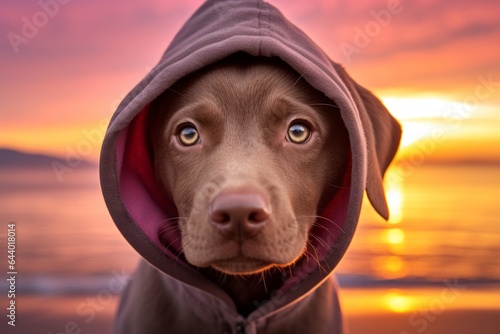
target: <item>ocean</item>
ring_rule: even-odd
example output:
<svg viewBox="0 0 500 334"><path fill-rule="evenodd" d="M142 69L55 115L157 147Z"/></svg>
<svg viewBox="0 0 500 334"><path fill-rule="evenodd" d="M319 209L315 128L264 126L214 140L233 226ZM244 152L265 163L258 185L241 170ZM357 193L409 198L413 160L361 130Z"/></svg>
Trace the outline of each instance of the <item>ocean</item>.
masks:
<svg viewBox="0 0 500 334"><path fill-rule="evenodd" d="M458 279L473 282L500 282L500 165L463 164L459 165L445 165L431 164L404 171L401 166L393 166L388 173L386 191L392 215L389 223L378 217L367 200L364 205L357 232L344 258L336 270L342 285L399 284L430 284L448 279ZM112 275L132 273L139 257L123 238L108 215L100 189L97 168L76 168L64 175L61 183L52 169L11 169L0 169L0 259L0 271L7 272L6 240L8 224L16 223L16 264L19 293L69 293L93 291L107 282ZM0 289L7 283L1 282Z"/></svg>

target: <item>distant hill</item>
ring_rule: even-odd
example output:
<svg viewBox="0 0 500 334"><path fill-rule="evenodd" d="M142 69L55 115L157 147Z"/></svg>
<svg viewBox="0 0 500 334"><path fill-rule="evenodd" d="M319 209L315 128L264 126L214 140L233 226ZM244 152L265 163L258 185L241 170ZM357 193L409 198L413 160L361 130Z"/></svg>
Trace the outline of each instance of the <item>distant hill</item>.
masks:
<svg viewBox="0 0 500 334"><path fill-rule="evenodd" d="M54 156L42 154L33 154L5 148L0 148L0 168L52 168L53 162L63 166L67 165L66 160L62 158ZM86 160L82 160L78 166L79 167L95 167L96 164Z"/></svg>

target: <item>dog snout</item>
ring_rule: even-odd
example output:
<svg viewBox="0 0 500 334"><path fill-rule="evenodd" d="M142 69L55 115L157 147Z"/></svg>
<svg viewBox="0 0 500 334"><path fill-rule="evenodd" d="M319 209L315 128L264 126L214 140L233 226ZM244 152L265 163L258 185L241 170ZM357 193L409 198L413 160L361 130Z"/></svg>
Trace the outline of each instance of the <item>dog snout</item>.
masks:
<svg viewBox="0 0 500 334"><path fill-rule="evenodd" d="M212 201L209 211L209 219L212 226L227 238L233 239L241 241L245 239L253 237L259 233L270 219L271 215L271 207L261 194L256 191L250 190L232 190L219 193Z"/></svg>

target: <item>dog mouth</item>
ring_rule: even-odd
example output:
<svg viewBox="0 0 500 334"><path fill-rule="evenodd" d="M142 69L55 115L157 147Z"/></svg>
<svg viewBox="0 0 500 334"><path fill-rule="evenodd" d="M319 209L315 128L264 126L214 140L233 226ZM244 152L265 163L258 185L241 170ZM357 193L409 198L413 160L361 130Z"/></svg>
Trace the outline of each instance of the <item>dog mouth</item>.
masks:
<svg viewBox="0 0 500 334"><path fill-rule="evenodd" d="M255 259L243 256L237 256L232 258L221 260L219 260L212 262L211 267L221 272L232 275L249 275L259 273L265 271L273 266L273 264L269 262L263 260Z"/></svg>

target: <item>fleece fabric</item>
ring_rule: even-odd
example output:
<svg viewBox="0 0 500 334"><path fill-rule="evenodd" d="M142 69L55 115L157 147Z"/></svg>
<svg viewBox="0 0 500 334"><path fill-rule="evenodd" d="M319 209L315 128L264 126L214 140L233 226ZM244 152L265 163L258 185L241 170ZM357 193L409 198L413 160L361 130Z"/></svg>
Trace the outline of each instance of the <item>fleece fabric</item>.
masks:
<svg viewBox="0 0 500 334"><path fill-rule="evenodd" d="M383 173L394 156L399 142L400 130L396 122L378 100L371 100L371 94L351 80L340 66L336 64L306 35L289 21L275 8L266 2L255 0L235 0L231 1L206 1L191 17L173 39L158 63L150 72L123 100L112 117L103 143L100 164L100 175L103 194L110 213L116 225L126 239L146 261L163 273L166 284L175 285L186 304L200 308L199 313L208 317L217 317L235 331L243 325L247 333L257 333L260 325L266 318L279 316L304 299L328 278L346 251L355 231L365 190L373 206L384 218L389 217L382 186ZM243 52L253 56L277 57L287 63L311 85L337 104L349 134L351 161L344 185L321 215L326 216L340 228L329 226L316 232L324 240L312 241L319 252L320 261L305 258L295 265L293 274L281 287L279 292L245 318L237 313L234 304L224 291L201 275L199 271L183 259L179 235L172 234L167 248L160 238L160 221L175 225L176 207L164 195L156 182L145 140L145 114L150 103L178 80L195 71L238 52ZM211 305L209 312L200 305ZM319 223L328 225L327 221L322 219Z"/></svg>

